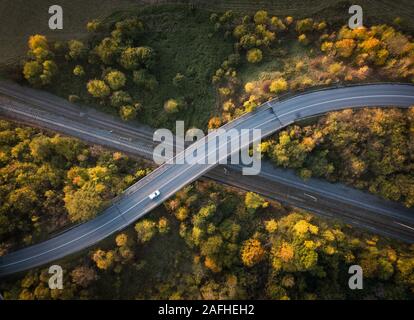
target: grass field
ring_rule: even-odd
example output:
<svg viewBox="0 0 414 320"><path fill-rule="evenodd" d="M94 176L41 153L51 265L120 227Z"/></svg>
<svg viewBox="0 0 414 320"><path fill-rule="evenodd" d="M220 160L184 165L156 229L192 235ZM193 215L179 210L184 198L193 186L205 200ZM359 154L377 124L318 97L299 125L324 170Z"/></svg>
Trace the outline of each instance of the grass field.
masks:
<svg viewBox="0 0 414 320"><path fill-rule="evenodd" d="M187 1L141 0L60 0L59 4L64 8L64 29L55 31L48 30L48 8L57 2L52 0L38 0L34 1L22 0L0 1L0 63L12 61L17 57L24 55L26 48L26 42L29 35L37 33L45 34L52 40L80 37L86 35L85 24L89 20L106 16L117 10L140 7L150 3L183 2ZM229 0L222 1L215 0L199 0L194 2L200 8L215 11L223 11L229 9L242 12L251 12L263 8L273 14L282 16L291 15L296 17L315 16L342 24L346 23L348 17L347 10L352 1L322 0ZM414 25L410 22L414 17L414 0L359 0L358 3L363 7L365 16L368 22L378 23L391 21L398 16L404 19L404 29L414 32Z"/></svg>
<svg viewBox="0 0 414 320"><path fill-rule="evenodd" d="M218 34L212 35L212 28L209 22L209 13L201 10L191 14L181 6L173 5L165 5L161 7L151 8L140 10L136 13L132 10L114 15L108 19L121 20L120 16L137 14L151 31L143 37L142 42L155 49L158 55L157 71L156 76L159 82L159 86L154 94L146 95L142 102L146 107L140 121L156 126L167 124L168 127L174 127L176 116L166 114L163 110L163 105L166 99L183 97L186 102L186 106L183 111L179 113L179 120L183 120L187 123L200 128L206 126L207 121L215 107L216 95L214 87L211 83L211 77L228 55L233 52L231 41L224 41L222 36ZM185 83L182 88L175 87L172 81L178 72L186 77Z"/></svg>
<svg viewBox="0 0 414 320"><path fill-rule="evenodd" d="M201 10L191 13L180 5L172 4L154 7L139 8L117 11L105 19L106 23L122 20L129 16L139 16L149 31L140 39L140 43L154 48L157 53L157 61L154 73L159 84L155 92L147 92L140 90L129 80L127 90L136 100L141 102L144 107L139 114L138 120L154 127L165 127L174 128L177 117L188 125L204 128L216 107L216 92L214 87L211 83L211 77L228 55L232 53L232 41L225 41L220 34L212 34L212 27L209 21L209 12ZM73 78L72 69L74 65L62 63L56 81L47 89L65 98L72 94L76 94L93 106L95 102L86 91L86 81L94 75L80 81ZM169 99L183 99L186 103L182 111L178 114L167 114L163 109L164 102ZM178 72L185 76L184 86L178 88L173 85L173 79ZM95 106L108 112L116 113L115 109L109 106L97 105Z"/></svg>

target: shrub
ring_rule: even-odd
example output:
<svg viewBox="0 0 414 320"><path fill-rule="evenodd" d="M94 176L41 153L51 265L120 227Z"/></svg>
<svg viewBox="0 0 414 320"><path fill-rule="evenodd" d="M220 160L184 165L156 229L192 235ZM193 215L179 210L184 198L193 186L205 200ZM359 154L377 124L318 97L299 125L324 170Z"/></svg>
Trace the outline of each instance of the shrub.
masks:
<svg viewBox="0 0 414 320"><path fill-rule="evenodd" d="M88 32L96 32L100 30L101 28L101 22L99 20L95 19L87 23L86 28Z"/></svg>
<svg viewBox="0 0 414 320"><path fill-rule="evenodd" d="M255 24L259 25L262 24L266 24L268 20L268 14L267 12L263 10L258 10L254 16L254 20Z"/></svg>
<svg viewBox="0 0 414 320"><path fill-rule="evenodd" d="M352 39L344 39L340 40L335 43L335 47L338 55L344 58L346 58L350 57L353 53L353 51L356 46L356 44L354 40Z"/></svg>
<svg viewBox="0 0 414 320"><path fill-rule="evenodd" d="M246 93L251 93L255 88L255 84L252 82L247 82L244 87Z"/></svg>
<svg viewBox="0 0 414 320"><path fill-rule="evenodd" d="M136 114L136 109L134 106L128 105L124 105L123 107L122 105L119 112L121 117L124 121L132 120L136 118L137 112Z"/></svg>
<svg viewBox="0 0 414 320"><path fill-rule="evenodd" d="M209 120L208 124L208 128L211 129L215 129L220 127L221 125L221 119L218 117L213 117Z"/></svg>
<svg viewBox="0 0 414 320"><path fill-rule="evenodd" d="M305 34L301 34L298 38L298 40L301 44L306 45L310 44L309 43L309 41L306 35Z"/></svg>
<svg viewBox="0 0 414 320"><path fill-rule="evenodd" d="M131 103L132 103L132 99L128 92L122 91L117 91L113 93L111 97L111 105L116 108L121 106L123 105L127 105Z"/></svg>
<svg viewBox="0 0 414 320"><path fill-rule="evenodd" d="M146 70L144 69L139 69L141 70L134 71L133 74L133 79L134 83L141 87L149 90L152 91L158 86L158 82L155 77Z"/></svg>
<svg viewBox="0 0 414 320"><path fill-rule="evenodd" d="M38 84L40 81L40 74L42 73L43 69L41 64L37 61L29 61L25 63L23 70L23 74L26 80L33 85Z"/></svg>
<svg viewBox="0 0 414 320"><path fill-rule="evenodd" d="M262 52L260 49L254 48L256 49L250 49L247 53L247 61L251 63L257 63L261 61L263 57Z"/></svg>
<svg viewBox="0 0 414 320"><path fill-rule="evenodd" d="M335 63L331 64L328 68L328 72L331 74L335 75L339 73L342 69L342 65L339 63Z"/></svg>
<svg viewBox="0 0 414 320"><path fill-rule="evenodd" d="M80 65L76 65L74 69L73 70L73 74L80 77L84 76L85 74L84 68Z"/></svg>
<svg viewBox="0 0 414 320"><path fill-rule="evenodd" d="M313 19L309 18L301 20L299 20L297 21L296 26L296 31L301 34L307 32L312 31L313 27Z"/></svg>
<svg viewBox="0 0 414 320"><path fill-rule="evenodd" d="M153 67L155 57L155 53L153 49L148 47L131 47L124 50L121 55L120 59L120 63L125 69L132 70L142 67L150 68Z"/></svg>
<svg viewBox="0 0 414 320"><path fill-rule="evenodd" d="M183 74L179 73L177 73L173 79L173 81L172 81L174 86L178 88L184 87L183 86L185 81L185 76Z"/></svg>
<svg viewBox="0 0 414 320"><path fill-rule="evenodd" d="M270 92L275 93L279 93L287 90L288 86L288 85L285 79L281 78L280 78L271 82L271 84L269 88Z"/></svg>
<svg viewBox="0 0 414 320"><path fill-rule="evenodd" d="M106 85L104 81L94 79L96 80L90 80L87 84L87 89L88 91L93 97L98 98L103 98L109 95L110 93L110 88Z"/></svg>
<svg viewBox="0 0 414 320"><path fill-rule="evenodd" d="M108 65L113 63L115 58L117 57L120 49L119 47L119 43L115 40L111 38L107 37L102 40L99 45L95 47L94 51L99 57L103 63Z"/></svg>
<svg viewBox="0 0 414 320"><path fill-rule="evenodd" d="M264 248L262 246L260 241L256 239L248 239L243 243L241 251L241 256L243 264L247 266L247 267L251 267L258 263L264 258L265 252Z"/></svg>
<svg viewBox="0 0 414 320"><path fill-rule="evenodd" d="M125 74L119 71L115 70L114 71L110 71L105 77L106 82L107 82L111 89L116 90L120 89L121 87L125 86L126 80Z"/></svg>
<svg viewBox="0 0 414 320"><path fill-rule="evenodd" d="M68 101L72 103L77 103L80 99L80 97L76 95L69 95L68 97Z"/></svg>
<svg viewBox="0 0 414 320"><path fill-rule="evenodd" d="M177 100L173 99L168 99L164 104L164 110L168 113L175 113L179 111L179 102Z"/></svg>
<svg viewBox="0 0 414 320"><path fill-rule="evenodd" d="M85 46L83 43L83 42L76 40L70 40L68 43L68 57L74 60L81 58L86 52Z"/></svg>

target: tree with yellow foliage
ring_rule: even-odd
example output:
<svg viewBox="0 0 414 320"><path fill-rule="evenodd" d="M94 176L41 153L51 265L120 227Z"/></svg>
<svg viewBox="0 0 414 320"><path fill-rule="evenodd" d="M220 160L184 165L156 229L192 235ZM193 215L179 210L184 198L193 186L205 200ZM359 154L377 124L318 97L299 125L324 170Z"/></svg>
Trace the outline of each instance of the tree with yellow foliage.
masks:
<svg viewBox="0 0 414 320"><path fill-rule="evenodd" d="M100 269L104 270L108 270L113 264L115 259L115 255L113 251L109 251L105 252L104 250L99 249L94 252L92 256L92 260L96 263L96 266Z"/></svg>
<svg viewBox="0 0 414 320"><path fill-rule="evenodd" d="M275 219L271 219L264 222L266 231L269 233L273 233L277 230L278 226L277 221Z"/></svg>
<svg viewBox="0 0 414 320"><path fill-rule="evenodd" d="M247 266L247 267L251 267L262 261L265 255L265 251L261 244L260 240L256 239L249 239L245 241L244 242L241 249L241 256L243 264Z"/></svg>
<svg viewBox="0 0 414 320"><path fill-rule="evenodd" d="M260 208L265 208L269 206L269 203L265 201L265 199L259 195L255 193L251 192L247 192L245 196L245 205L248 211L253 212Z"/></svg>
<svg viewBox="0 0 414 320"><path fill-rule="evenodd" d="M355 40L351 39L343 39L335 42L335 47L337 54L341 57L345 58L349 58L353 53L356 46L356 44Z"/></svg>
<svg viewBox="0 0 414 320"><path fill-rule="evenodd" d="M277 79L272 81L269 87L270 92L278 94L279 93L287 90L288 86L288 85L287 81L283 78L279 78Z"/></svg>

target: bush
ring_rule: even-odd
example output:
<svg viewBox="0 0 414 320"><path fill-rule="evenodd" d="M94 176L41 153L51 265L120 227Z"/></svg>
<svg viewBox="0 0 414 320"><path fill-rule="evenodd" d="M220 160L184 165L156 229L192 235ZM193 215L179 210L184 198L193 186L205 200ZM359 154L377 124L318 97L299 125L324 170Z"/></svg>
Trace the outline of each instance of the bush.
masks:
<svg viewBox="0 0 414 320"><path fill-rule="evenodd" d="M237 67L240 63L240 55L236 53L237 54L230 54L228 57L228 65L231 67Z"/></svg>
<svg viewBox="0 0 414 320"><path fill-rule="evenodd" d="M104 81L94 79L96 80L90 80L87 84L87 89L88 91L93 97L98 98L103 98L109 95L110 93L110 88L106 85Z"/></svg>
<svg viewBox="0 0 414 320"><path fill-rule="evenodd" d="M37 86L46 85L51 83L52 79L56 74L58 69L57 66L53 60L49 60L53 57L53 53L49 50L49 46L46 37L41 35L34 35L29 38L28 44L29 48L28 55L32 60L26 62L23 68L23 74L26 80L33 85Z"/></svg>
<svg viewBox="0 0 414 320"><path fill-rule="evenodd" d="M84 76L85 74L84 68L80 65L76 65L74 69L73 70L73 74L80 77Z"/></svg>
<svg viewBox="0 0 414 320"><path fill-rule="evenodd" d="M261 61L263 57L262 52L260 49L254 48L256 49L250 49L247 53L247 61L251 63L257 63Z"/></svg>
<svg viewBox="0 0 414 320"><path fill-rule="evenodd" d="M308 18L306 19L305 19L297 21L296 26L296 31L301 34L307 32L309 32L313 30L313 19L309 18Z"/></svg>
<svg viewBox="0 0 414 320"><path fill-rule="evenodd" d="M136 39L144 29L143 23L136 17L132 17L122 21L117 22L115 26L115 30L118 31L121 36L122 37L126 39Z"/></svg>
<svg viewBox="0 0 414 320"><path fill-rule="evenodd" d="M99 45L95 47L94 52L96 53L103 63L109 65L113 63L118 54L120 49L119 47L119 43L115 40L111 38L107 37L102 40Z"/></svg>
<svg viewBox="0 0 414 320"><path fill-rule="evenodd" d="M79 96L75 95L69 95L68 97L68 101L72 103L76 103L79 102L80 98Z"/></svg>
<svg viewBox="0 0 414 320"><path fill-rule="evenodd" d="M255 84L252 82L247 82L244 87L245 92L247 93L251 93L255 88Z"/></svg>
<svg viewBox="0 0 414 320"><path fill-rule="evenodd" d="M216 129L220 127L221 125L221 119L218 117L213 117L209 120L208 124L208 128L211 129Z"/></svg>
<svg viewBox="0 0 414 320"><path fill-rule="evenodd" d="M346 58L350 57L353 53L353 51L356 46L356 44L354 40L352 39L344 39L340 40L335 43L335 47L338 55L344 58Z"/></svg>
<svg viewBox="0 0 414 320"><path fill-rule="evenodd" d="M131 47L124 50L121 55L120 59L120 63L125 69L132 70L139 68L139 67L152 68L154 64L155 60L155 53L153 49L148 47Z"/></svg>
<svg viewBox="0 0 414 320"><path fill-rule="evenodd" d="M83 43L83 42L76 40L70 40L68 43L68 57L74 60L78 59L82 57L83 57L86 52L85 46Z"/></svg>
<svg viewBox="0 0 414 320"><path fill-rule="evenodd" d="M183 74L179 73L177 73L173 79L173 81L172 81L174 86L178 88L184 87L183 86L185 81L185 76Z"/></svg>
<svg viewBox="0 0 414 320"><path fill-rule="evenodd" d="M179 111L179 102L177 100L173 99L168 99L164 104L164 110L168 113L175 113Z"/></svg>
<svg viewBox="0 0 414 320"><path fill-rule="evenodd" d="M134 71L133 74L133 79L134 83L141 87L149 90L152 91L158 86L158 82L155 77L146 70L144 69L139 69L141 70Z"/></svg>
<svg viewBox="0 0 414 320"><path fill-rule="evenodd" d="M43 69L41 64L37 61L29 61L25 63L23 70L23 74L26 80L33 85L35 85L39 83L40 77L41 72L42 74Z"/></svg>
<svg viewBox="0 0 414 320"><path fill-rule="evenodd" d="M331 64L328 68L328 72L331 74L335 75L339 74L342 69L342 65L339 63L335 63Z"/></svg>
<svg viewBox="0 0 414 320"><path fill-rule="evenodd" d="M288 86L288 85L285 79L281 78L280 78L271 82L269 89L271 93L279 93L287 90Z"/></svg>
<svg viewBox="0 0 414 320"><path fill-rule="evenodd" d="M131 103L132 103L132 99L128 92L122 91L117 91L113 93L111 97L111 104L112 106L117 108L123 105L127 105Z"/></svg>
<svg viewBox="0 0 414 320"><path fill-rule="evenodd" d="M298 38L298 40L301 44L306 45L310 44L309 43L309 41L306 35L305 34L301 34Z"/></svg>
<svg viewBox="0 0 414 320"><path fill-rule="evenodd" d="M130 105L123 105L125 106L121 106L120 111L121 112L119 112L122 119L126 121L135 119L137 114L136 111L135 107Z"/></svg>
<svg viewBox="0 0 414 320"><path fill-rule="evenodd" d="M111 89L116 90L120 89L121 87L125 86L126 80L125 74L119 71L115 70L114 71L110 71L105 77L106 82L107 82Z"/></svg>
<svg viewBox="0 0 414 320"><path fill-rule="evenodd" d="M255 24L259 25L262 24L266 24L268 20L268 14L267 12L263 10L258 10L254 16L254 20Z"/></svg>
<svg viewBox="0 0 414 320"><path fill-rule="evenodd" d="M101 28L101 22L99 20L95 19L87 23L86 28L88 32L96 32L100 30Z"/></svg>

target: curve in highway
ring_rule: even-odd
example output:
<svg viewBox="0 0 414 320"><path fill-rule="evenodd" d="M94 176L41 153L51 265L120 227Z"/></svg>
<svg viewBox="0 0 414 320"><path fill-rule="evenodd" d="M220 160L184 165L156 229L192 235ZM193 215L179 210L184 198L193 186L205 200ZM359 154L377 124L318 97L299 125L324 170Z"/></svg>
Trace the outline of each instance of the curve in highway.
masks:
<svg viewBox="0 0 414 320"><path fill-rule="evenodd" d="M142 179L134 186L133 191L124 195L115 203L96 218L46 241L11 253L0 258L0 276L6 275L32 268L63 257L88 247L132 223L167 199L181 188L195 180L214 167L217 164L164 164ZM226 130L235 129L239 132L243 129L261 129L263 138L296 121L327 112L351 107L354 108L370 106L389 106L408 107L414 104L414 87L409 85L376 84L372 85L338 88L308 93L293 97L282 102L274 101L267 102L253 112L245 115L223 126ZM206 146L207 136L188 147L186 151L193 151L197 148ZM154 200L150 200L147 196L155 190L161 190L161 195ZM217 152L222 150L225 157L229 156L227 146L221 146L210 152ZM184 156L183 152L175 156L180 158ZM208 135L217 136L216 131Z"/></svg>

